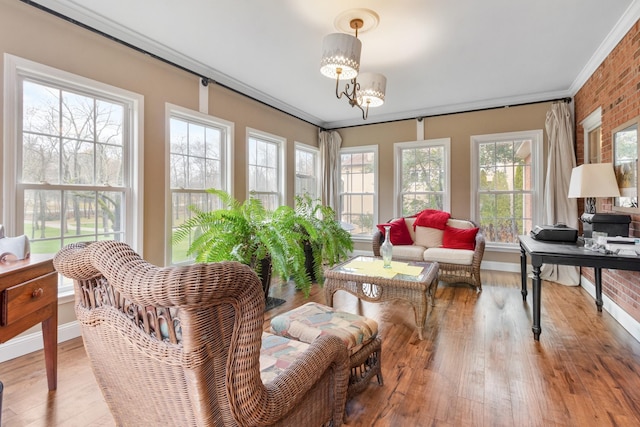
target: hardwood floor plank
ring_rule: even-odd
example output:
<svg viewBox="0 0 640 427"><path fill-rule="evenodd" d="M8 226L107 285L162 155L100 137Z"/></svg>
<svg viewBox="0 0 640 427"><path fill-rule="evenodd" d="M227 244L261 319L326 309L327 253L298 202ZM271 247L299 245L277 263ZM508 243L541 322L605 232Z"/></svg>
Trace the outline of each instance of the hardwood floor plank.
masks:
<svg viewBox="0 0 640 427"><path fill-rule="evenodd" d="M347 403L347 425L352 427L387 426L487 426L567 426L640 426L640 345L607 313L598 313L593 300L583 289L544 282L542 293L542 333L539 343L533 340L531 329L531 293L526 301L521 300L519 274L483 271L483 291L479 294L469 286L440 284L436 293L436 305L429 311L424 327L424 340L418 340L412 307L402 301L379 304L363 302L345 292L338 292L334 301L336 308L362 314L378 321L382 344L382 371L385 385L379 386L375 381ZM3 425L20 427L59 426L115 426L96 383L79 338L59 344L58 390L48 393L42 351L37 352L0 364L0 377L5 386L2 418ZM284 304L266 313L264 327L268 329L271 317L308 301L301 292L286 284L273 283L272 296L287 300ZM309 300L325 303L323 290L314 285Z"/></svg>

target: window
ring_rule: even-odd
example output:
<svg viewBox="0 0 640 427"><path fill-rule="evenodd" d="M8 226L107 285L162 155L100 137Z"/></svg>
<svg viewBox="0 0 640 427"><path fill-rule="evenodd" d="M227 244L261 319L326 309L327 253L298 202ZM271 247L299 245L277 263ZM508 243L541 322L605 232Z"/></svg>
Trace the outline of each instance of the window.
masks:
<svg viewBox="0 0 640 427"><path fill-rule="evenodd" d="M3 214L8 234L26 234L30 240L31 253L55 253L68 243L110 239L125 241L139 252L142 232L141 196L142 180L137 171L142 170L142 161L138 119L142 114L143 97L135 94L39 64L6 54L8 86L16 89L5 92L8 117L6 123L4 164L6 189L5 200L15 200L15 204L5 202Z"/></svg>
<svg viewBox="0 0 640 427"><path fill-rule="evenodd" d="M233 125L228 122L173 105L167 105L169 128L169 167L171 207L166 217L170 219L170 237L183 222L192 216L191 206L206 211L219 208L218 199L205 191L212 188L231 192L231 163L230 148L233 135ZM184 239L179 242L170 244L168 251L168 262L174 264L192 260L186 254L193 239Z"/></svg>
<svg viewBox="0 0 640 427"><path fill-rule="evenodd" d="M254 197L262 200L264 207L270 210L274 210L279 206L283 204L285 199L284 188L285 165L284 158L286 139L258 131L247 129L248 141L248 147L247 151L248 163L248 185L249 197Z"/></svg>
<svg viewBox="0 0 640 427"><path fill-rule="evenodd" d="M409 216L427 208L450 211L450 138L433 140L399 143L395 143L396 185L396 216Z"/></svg>
<svg viewBox="0 0 640 427"><path fill-rule="evenodd" d="M307 144L295 143L295 196L301 196L308 195L312 200L316 200L320 198L319 149L306 145Z"/></svg>
<svg viewBox="0 0 640 427"><path fill-rule="evenodd" d="M599 107L581 122L584 134L584 163L600 163L601 161L602 140L601 135L602 112L600 107Z"/></svg>
<svg viewBox="0 0 640 427"><path fill-rule="evenodd" d="M361 147L342 149L340 153L340 171L341 175L340 190L340 218L345 228L349 230L354 237L368 238L372 236L374 227L377 222L377 178L378 174L377 167L377 146L365 146Z"/></svg>
<svg viewBox="0 0 640 427"><path fill-rule="evenodd" d="M518 236L529 232L535 224L540 224L542 200L542 146L543 136L541 130L476 136L471 137L473 155L472 196L472 204L475 208L474 219L478 222L484 233L488 244L494 248L516 246Z"/></svg>

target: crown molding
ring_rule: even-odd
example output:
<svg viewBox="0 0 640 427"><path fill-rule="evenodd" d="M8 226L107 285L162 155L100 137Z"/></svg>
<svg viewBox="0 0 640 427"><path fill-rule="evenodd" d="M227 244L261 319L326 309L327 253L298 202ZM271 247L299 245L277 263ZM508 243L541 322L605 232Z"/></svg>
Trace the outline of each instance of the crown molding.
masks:
<svg viewBox="0 0 640 427"><path fill-rule="evenodd" d="M582 87L622 39L627 34L631 28L640 18L640 0L634 0L630 5L605 38L578 75L570 87L569 91L573 97Z"/></svg>
<svg viewBox="0 0 640 427"><path fill-rule="evenodd" d="M69 18L73 23L101 33L117 42L123 42L130 47L149 53L165 61L201 77L210 79L212 82L227 88L302 120L317 126L321 124L322 120L289 104L283 102L257 89L189 57L184 55L169 47L129 29L101 15L88 10L77 2L69 0L42 0L34 1L20 0L28 4L41 6L51 12Z"/></svg>

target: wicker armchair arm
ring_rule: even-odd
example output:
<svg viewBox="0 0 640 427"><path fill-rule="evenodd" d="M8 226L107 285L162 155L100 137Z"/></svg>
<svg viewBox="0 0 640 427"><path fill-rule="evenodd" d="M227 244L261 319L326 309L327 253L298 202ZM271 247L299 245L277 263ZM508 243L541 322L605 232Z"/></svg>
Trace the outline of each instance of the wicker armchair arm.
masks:
<svg viewBox="0 0 640 427"><path fill-rule="evenodd" d="M303 354L285 371L279 375L270 383L265 386L266 393L257 398L233 389L235 382L233 377L228 380L229 395L237 397L232 405L234 417L240 425L270 425L280 420L295 408L299 412L306 407L310 408L314 405L332 405L334 420L342 420L346 399L349 377L349 355L346 346L337 336L322 336L317 338ZM317 402L315 398L310 399L309 391L327 374L335 377L329 382L333 388L329 393L332 402ZM308 413L314 412L309 408Z"/></svg>
<svg viewBox="0 0 640 427"><path fill-rule="evenodd" d="M481 229L479 229L476 235L475 242L475 246L473 259L472 263L475 265L476 264L479 266L482 260L485 249L486 241Z"/></svg>
<svg viewBox="0 0 640 427"><path fill-rule="evenodd" d="M255 293L261 291L261 284L255 272L248 266L235 262L226 262L167 267L162 268L149 263L143 259L126 243L114 241L100 241L98 242L71 244L59 251L54 258L54 266L58 272L74 280L86 280L101 274L108 279L110 285L128 299L141 305L160 306L165 307L204 304L211 301L229 297L233 298L245 293L249 289L255 289ZM253 281L255 286L248 286Z"/></svg>

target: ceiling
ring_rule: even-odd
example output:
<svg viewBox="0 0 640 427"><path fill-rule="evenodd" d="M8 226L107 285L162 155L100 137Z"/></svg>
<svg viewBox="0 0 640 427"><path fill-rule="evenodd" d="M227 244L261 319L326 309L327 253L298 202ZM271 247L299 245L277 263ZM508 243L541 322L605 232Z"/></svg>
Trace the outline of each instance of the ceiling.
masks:
<svg viewBox="0 0 640 427"><path fill-rule="evenodd" d="M548 100L573 96L611 50L640 16L640 0L395 0L109 0L35 0L41 5L263 102L321 127L334 128ZM383 106L370 110L368 119L364 123L360 111L335 97L335 82L321 75L319 69L323 36L337 31L333 22L343 11L366 7L379 15L377 28L359 35L362 42L361 71L382 72L387 78L386 102Z"/></svg>

